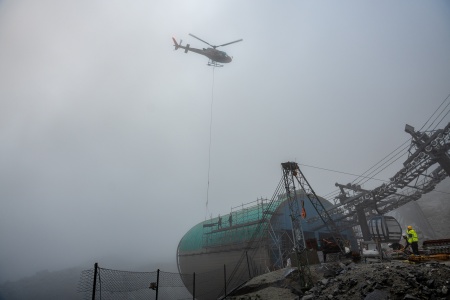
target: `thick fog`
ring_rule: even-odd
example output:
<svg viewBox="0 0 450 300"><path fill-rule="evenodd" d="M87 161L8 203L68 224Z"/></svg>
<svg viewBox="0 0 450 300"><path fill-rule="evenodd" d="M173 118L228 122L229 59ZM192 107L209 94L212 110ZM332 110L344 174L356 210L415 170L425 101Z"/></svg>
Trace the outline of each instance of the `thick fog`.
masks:
<svg viewBox="0 0 450 300"><path fill-rule="evenodd" d="M348 183L364 172L410 138L404 130L406 123L421 129L450 93L450 5L448 1L195 1L132 1L2 0L0 4L0 283L31 275L42 270L55 270L98 262L108 268L132 268L147 263L175 263L177 244L187 230L207 217L228 213L231 208L260 197L271 198L281 177L281 162L297 161L318 195L327 195L336 190L335 183ZM174 51L172 36L198 49L208 46L188 34L193 34L215 46L243 38L242 42L218 48L233 56L233 61L221 68L207 67L207 57L181 50ZM386 181L401 168L401 159L375 177ZM368 189L380 185L380 181L370 179L364 187ZM437 128L443 128L450 120L448 114Z"/></svg>

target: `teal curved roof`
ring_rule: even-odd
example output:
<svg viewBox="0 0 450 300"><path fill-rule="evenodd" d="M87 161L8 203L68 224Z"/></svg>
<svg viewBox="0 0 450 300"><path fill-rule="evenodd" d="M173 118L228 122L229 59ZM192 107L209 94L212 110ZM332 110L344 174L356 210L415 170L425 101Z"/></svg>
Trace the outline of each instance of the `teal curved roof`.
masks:
<svg viewBox="0 0 450 300"><path fill-rule="evenodd" d="M285 199L275 200L270 206L268 200L259 202L255 205L247 207L243 207L239 210L233 211L229 214L221 216L221 227L219 224L219 217L213 218L197 224L193 227L184 235L179 244L178 249L179 253L194 252L198 251L204 248L228 244L239 244L250 240L255 235L262 234L263 231L258 232L258 226L261 222L264 213L268 214L266 220L270 220L271 215L277 210L280 205ZM230 222L230 214L231 216L231 225Z"/></svg>

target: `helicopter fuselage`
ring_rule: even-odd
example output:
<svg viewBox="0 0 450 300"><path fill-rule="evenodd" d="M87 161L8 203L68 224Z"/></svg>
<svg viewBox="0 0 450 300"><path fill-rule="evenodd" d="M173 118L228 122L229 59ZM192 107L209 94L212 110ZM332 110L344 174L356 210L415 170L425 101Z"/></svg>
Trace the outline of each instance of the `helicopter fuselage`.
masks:
<svg viewBox="0 0 450 300"><path fill-rule="evenodd" d="M185 45L187 46L182 46L180 41L179 45L174 38L173 38L175 49L176 51L179 47L180 48L184 49L186 54L189 51L203 55L209 58L212 62L225 63L229 63L232 61L232 57L228 56L226 52L222 51L212 48L202 48L204 49L191 48L189 44Z"/></svg>
<svg viewBox="0 0 450 300"><path fill-rule="evenodd" d="M211 48L206 48L201 49L203 50L192 48L196 50L190 50L189 48L190 51L198 53L204 55L213 61L215 61L221 63L230 63L232 60L232 58L226 54L226 52L218 50Z"/></svg>

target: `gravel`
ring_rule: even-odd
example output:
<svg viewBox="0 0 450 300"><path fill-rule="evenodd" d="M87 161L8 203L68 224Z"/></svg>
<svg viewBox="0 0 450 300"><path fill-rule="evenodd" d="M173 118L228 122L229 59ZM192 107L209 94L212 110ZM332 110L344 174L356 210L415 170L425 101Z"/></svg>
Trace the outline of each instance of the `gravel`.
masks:
<svg viewBox="0 0 450 300"><path fill-rule="evenodd" d="M285 269L259 276L234 293L229 299L236 300L260 300L293 299L306 300L310 299L345 300L351 300L416 299L450 299L450 267L448 262L438 262L414 264L407 261L377 262L371 263L355 263L350 261L310 266L314 286L308 289L301 289L298 280L298 272Z"/></svg>
<svg viewBox="0 0 450 300"><path fill-rule="evenodd" d="M359 264L351 263L328 266L328 269L332 269L336 275L330 278L325 285L321 280L316 285L315 299L363 299L367 300L376 299L450 299L450 295L447 290L450 285L450 268L447 264L439 263L432 263L412 264L408 262L403 262L395 261L393 262L366 264Z"/></svg>

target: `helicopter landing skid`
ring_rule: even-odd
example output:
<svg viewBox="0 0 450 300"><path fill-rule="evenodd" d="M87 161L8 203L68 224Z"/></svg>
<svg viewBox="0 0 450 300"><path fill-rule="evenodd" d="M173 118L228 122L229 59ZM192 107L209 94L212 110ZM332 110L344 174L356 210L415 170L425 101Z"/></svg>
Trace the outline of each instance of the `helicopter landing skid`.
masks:
<svg viewBox="0 0 450 300"><path fill-rule="evenodd" d="M218 67L222 67L224 66L220 64L215 61L211 60L209 60L207 64L209 66Z"/></svg>

